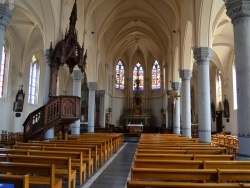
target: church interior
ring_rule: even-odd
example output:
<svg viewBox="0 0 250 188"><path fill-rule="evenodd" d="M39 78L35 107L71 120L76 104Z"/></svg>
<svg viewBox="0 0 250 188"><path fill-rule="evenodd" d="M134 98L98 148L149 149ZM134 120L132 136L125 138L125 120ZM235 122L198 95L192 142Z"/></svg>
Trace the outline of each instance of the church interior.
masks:
<svg viewBox="0 0 250 188"><path fill-rule="evenodd" d="M29 0L0 0L0 120L1 142L0 155L0 169L4 169L3 161L14 162L41 161L41 169L46 168L46 160L55 161L54 172L58 171L56 166L64 164L62 157L72 158L72 168L68 172L66 180L56 177L38 186L63 187L216 187L241 187L250 187L250 172L247 161L250 157L250 108L250 55L248 51L250 47L250 4L248 0ZM30 175L21 178L31 182L19 187L33 187L34 182L43 182ZM0 174L0 183L8 182L7 177ZM20 164L20 169L24 168L36 171L33 167ZM78 163L78 151L86 161ZM209 161L207 166L211 165L211 170L205 171L205 161ZM20 155L27 154L29 149L30 155L21 159ZM120 176L117 180L112 172L116 172ZM197 156L197 166L187 160L195 161ZM6 174L12 174L5 167ZM196 175L204 172L207 176ZM217 176L221 179L207 177ZM109 177L102 178L105 173ZM13 177L8 181L15 181ZM186 176L185 171L190 170ZM235 178L230 179L229 174ZM113 178L111 184L109 178Z"/></svg>

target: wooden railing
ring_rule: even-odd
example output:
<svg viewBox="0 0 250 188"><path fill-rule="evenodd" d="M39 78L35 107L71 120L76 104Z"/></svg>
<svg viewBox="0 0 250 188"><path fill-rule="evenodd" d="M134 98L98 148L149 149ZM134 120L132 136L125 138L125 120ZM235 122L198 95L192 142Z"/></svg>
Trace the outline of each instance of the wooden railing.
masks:
<svg viewBox="0 0 250 188"><path fill-rule="evenodd" d="M57 125L61 124L63 125L75 122L76 120L80 119L81 100L79 97L73 96L59 96L52 99L45 105L39 108L33 112L29 114L25 121L23 125L24 129L23 135L24 141L25 142L32 139L33 140L41 140L46 131Z"/></svg>

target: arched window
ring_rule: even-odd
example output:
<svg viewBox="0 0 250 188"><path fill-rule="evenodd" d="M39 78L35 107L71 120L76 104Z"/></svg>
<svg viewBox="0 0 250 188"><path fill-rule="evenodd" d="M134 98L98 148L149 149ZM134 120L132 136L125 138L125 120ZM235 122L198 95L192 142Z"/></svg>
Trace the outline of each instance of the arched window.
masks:
<svg viewBox="0 0 250 188"><path fill-rule="evenodd" d="M0 63L0 98L4 98L6 96L5 92L6 93L5 91L7 87L6 88L7 84L7 65L6 50L5 46L3 46L2 55L2 59Z"/></svg>
<svg viewBox="0 0 250 188"><path fill-rule="evenodd" d="M36 105L38 102L37 103L38 95L38 60L37 55L33 55L32 60L32 62L30 64L30 68L29 85L28 102L30 104Z"/></svg>
<svg viewBox="0 0 250 188"><path fill-rule="evenodd" d="M136 84L137 82L135 81L139 81L139 89L142 90L144 89L144 73L142 65L139 63L137 63L134 68L133 73L133 89L134 91L137 85Z"/></svg>
<svg viewBox="0 0 250 188"><path fill-rule="evenodd" d="M160 66L157 60L155 60L155 61L152 68L152 90L157 90L161 89L161 85L160 70Z"/></svg>
<svg viewBox="0 0 250 188"><path fill-rule="evenodd" d="M232 76L233 82L232 80L233 84L233 92L234 106L234 110L237 110L237 87L236 80L236 76L235 61L232 66Z"/></svg>
<svg viewBox="0 0 250 188"><path fill-rule="evenodd" d="M116 77L115 88L118 89L124 90L124 66L122 62L120 61L119 61L116 66Z"/></svg>
<svg viewBox="0 0 250 188"><path fill-rule="evenodd" d="M221 71L218 70L217 73L217 101L219 105L219 109L222 109L222 81L221 83L222 78Z"/></svg>

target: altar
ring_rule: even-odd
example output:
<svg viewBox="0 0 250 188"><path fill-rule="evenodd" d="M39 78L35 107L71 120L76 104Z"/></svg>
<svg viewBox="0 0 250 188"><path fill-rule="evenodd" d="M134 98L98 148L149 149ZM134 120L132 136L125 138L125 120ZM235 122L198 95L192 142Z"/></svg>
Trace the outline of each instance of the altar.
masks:
<svg viewBox="0 0 250 188"><path fill-rule="evenodd" d="M143 128L143 124L130 124L126 125L128 126L130 130L130 134L137 134L142 132Z"/></svg>

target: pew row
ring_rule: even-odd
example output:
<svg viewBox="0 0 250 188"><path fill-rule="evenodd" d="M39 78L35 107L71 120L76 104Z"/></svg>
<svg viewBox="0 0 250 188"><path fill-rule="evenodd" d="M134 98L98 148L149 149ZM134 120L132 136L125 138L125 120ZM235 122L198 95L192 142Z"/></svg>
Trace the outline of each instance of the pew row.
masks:
<svg viewBox="0 0 250 188"><path fill-rule="evenodd" d="M80 184L82 184L86 179L86 164L87 163L83 162L83 157L82 152L78 152L60 151L46 151L32 150L26 149L28 150L22 149L16 149L0 148L0 154L6 154L25 155L30 155L41 156L56 157L60 157L62 156L67 157L71 157L72 162L72 166L75 168L77 168L77 173L79 173L80 180Z"/></svg>
<svg viewBox="0 0 250 188"><path fill-rule="evenodd" d="M225 160L227 161L231 161L235 160L235 155L209 155L191 154L144 154L136 153L134 160L135 159L146 159L154 161L155 160L210 160L221 161Z"/></svg>
<svg viewBox="0 0 250 188"><path fill-rule="evenodd" d="M135 159L133 165L134 168L154 168L173 169L218 169L216 168L223 169L250 169L250 161L202 161L182 160L154 160L156 161L141 159Z"/></svg>
<svg viewBox="0 0 250 188"><path fill-rule="evenodd" d="M75 188L76 182L76 170L73 170L72 167L71 161L71 157L58 157L40 156L36 156L18 155L8 154L7 158L7 162L29 163L50 164L54 164L55 166L55 174L64 175L66 175L67 176L66 181L67 179L68 188L72 188L71 187Z"/></svg>
<svg viewBox="0 0 250 188"><path fill-rule="evenodd" d="M0 174L0 184L4 183L6 184L10 184L14 185L15 188L29 188L29 175L12 175L4 174Z"/></svg>
<svg viewBox="0 0 250 188"><path fill-rule="evenodd" d="M151 187L158 188L218 188L240 188L244 187L249 188L250 186L250 184L248 183L201 183L183 182L169 182L143 181L138 181L134 180L136 181L128 181L127 184L127 188L136 188L134 187L145 188Z"/></svg>
<svg viewBox="0 0 250 188"><path fill-rule="evenodd" d="M26 163L6 162L0 162L0 172L3 174L17 174L17 175L21 174L21 175L25 174L29 174L29 181L30 185L38 185L45 186L43 185L49 186L55 188L62 188L62 179L56 177L55 174L55 165L53 164L46 164L30 163Z"/></svg>
<svg viewBox="0 0 250 188"><path fill-rule="evenodd" d="M250 181L250 170L248 169L194 169L170 169L148 168L131 168L131 180L143 180L160 181L164 180L165 181L186 181L188 182L193 181L208 182L221 183L225 181Z"/></svg>

